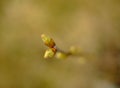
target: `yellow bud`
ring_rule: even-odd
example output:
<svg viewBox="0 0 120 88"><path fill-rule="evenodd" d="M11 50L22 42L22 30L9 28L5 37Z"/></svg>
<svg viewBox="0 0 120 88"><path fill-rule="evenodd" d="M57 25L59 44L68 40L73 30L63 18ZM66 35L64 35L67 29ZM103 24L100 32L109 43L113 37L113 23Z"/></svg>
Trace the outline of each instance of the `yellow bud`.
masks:
<svg viewBox="0 0 120 88"><path fill-rule="evenodd" d="M60 59L64 59L68 56L67 55L61 52L57 52L56 54L56 58Z"/></svg>
<svg viewBox="0 0 120 88"><path fill-rule="evenodd" d="M85 57L80 57L77 62L82 65L86 64L86 60Z"/></svg>
<svg viewBox="0 0 120 88"><path fill-rule="evenodd" d="M45 45L51 48L53 48L55 45L55 43L53 39L48 36L47 36L43 34L42 33L41 37Z"/></svg>
<svg viewBox="0 0 120 88"><path fill-rule="evenodd" d="M73 54L78 54L79 52L78 48L73 46L71 46L70 49L70 53Z"/></svg>
<svg viewBox="0 0 120 88"><path fill-rule="evenodd" d="M49 48L49 49L45 51L44 58L51 58L55 55L56 51L55 51L51 48Z"/></svg>

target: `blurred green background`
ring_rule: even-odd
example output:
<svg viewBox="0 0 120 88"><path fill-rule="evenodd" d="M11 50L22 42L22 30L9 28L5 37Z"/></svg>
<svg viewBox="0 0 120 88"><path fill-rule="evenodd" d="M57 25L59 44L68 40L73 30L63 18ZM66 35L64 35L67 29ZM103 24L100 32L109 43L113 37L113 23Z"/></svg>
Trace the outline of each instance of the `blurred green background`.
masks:
<svg viewBox="0 0 120 88"><path fill-rule="evenodd" d="M117 88L120 84L120 0L0 0L0 88ZM45 60L43 57L45 51L47 47L43 43L40 36L44 33L52 37L56 42L58 47L66 51L69 50L69 46L75 46L79 47L81 52L86 54L84 57L70 57L64 60L60 60L55 58L49 60Z"/></svg>

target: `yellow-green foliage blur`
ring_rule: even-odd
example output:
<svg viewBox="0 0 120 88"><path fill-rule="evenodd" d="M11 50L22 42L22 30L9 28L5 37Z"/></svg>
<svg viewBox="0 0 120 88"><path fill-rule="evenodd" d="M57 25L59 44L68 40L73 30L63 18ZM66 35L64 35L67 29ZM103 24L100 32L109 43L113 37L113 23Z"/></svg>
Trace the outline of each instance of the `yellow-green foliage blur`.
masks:
<svg viewBox="0 0 120 88"><path fill-rule="evenodd" d="M120 84L120 0L0 0L0 88L117 88ZM59 48L65 51L69 50L69 47L74 46L78 47L81 50L79 51L85 55L83 56L70 56L63 60L55 58L48 59L44 59L44 53L47 48L43 43L41 37L43 33L48 35L52 37L56 43Z"/></svg>

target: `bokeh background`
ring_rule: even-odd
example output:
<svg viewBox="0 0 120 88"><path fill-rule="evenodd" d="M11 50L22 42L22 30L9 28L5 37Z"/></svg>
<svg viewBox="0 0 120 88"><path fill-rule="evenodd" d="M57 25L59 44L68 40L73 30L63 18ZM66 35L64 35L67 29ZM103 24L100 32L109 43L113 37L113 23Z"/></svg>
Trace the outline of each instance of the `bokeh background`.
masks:
<svg viewBox="0 0 120 88"><path fill-rule="evenodd" d="M120 88L120 0L0 0L0 88ZM84 54L83 58L71 56L64 60L54 58L46 60L43 58L44 52L47 48L43 43L40 37L43 33L48 35L52 37L56 42L58 47L65 51L69 50L69 46L74 46L79 47L80 51Z"/></svg>

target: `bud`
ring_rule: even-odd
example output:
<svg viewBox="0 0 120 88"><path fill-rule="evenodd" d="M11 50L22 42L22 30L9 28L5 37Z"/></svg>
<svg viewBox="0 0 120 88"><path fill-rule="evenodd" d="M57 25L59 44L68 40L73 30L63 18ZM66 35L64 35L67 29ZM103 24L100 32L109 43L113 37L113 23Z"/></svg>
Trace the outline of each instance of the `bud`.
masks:
<svg viewBox="0 0 120 88"><path fill-rule="evenodd" d="M84 58L86 57L81 57L76 61L80 64L83 65L87 63L86 59Z"/></svg>
<svg viewBox="0 0 120 88"><path fill-rule="evenodd" d="M55 43L53 39L48 36L47 36L43 34L42 33L41 37L45 45L51 48L55 47Z"/></svg>
<svg viewBox="0 0 120 88"><path fill-rule="evenodd" d="M71 46L70 49L70 53L73 54L78 54L79 52L78 48L74 46Z"/></svg>
<svg viewBox="0 0 120 88"><path fill-rule="evenodd" d="M60 59L64 59L68 56L66 54L61 52L57 52L56 54L56 58Z"/></svg>
<svg viewBox="0 0 120 88"><path fill-rule="evenodd" d="M44 58L51 58L55 55L56 51L55 49L51 48L49 48L49 49L45 51Z"/></svg>

